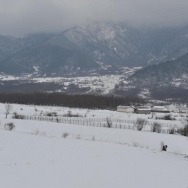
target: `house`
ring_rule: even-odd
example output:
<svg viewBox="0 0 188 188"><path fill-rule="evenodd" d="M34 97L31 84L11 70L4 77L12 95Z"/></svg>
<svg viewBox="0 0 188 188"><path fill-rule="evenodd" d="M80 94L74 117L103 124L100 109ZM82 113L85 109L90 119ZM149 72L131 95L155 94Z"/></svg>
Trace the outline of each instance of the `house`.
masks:
<svg viewBox="0 0 188 188"><path fill-rule="evenodd" d="M179 110L180 113L188 113L188 108L186 107L181 107Z"/></svg>
<svg viewBox="0 0 188 188"><path fill-rule="evenodd" d="M151 114L151 108L148 106L137 106L135 109L135 113L140 114Z"/></svg>
<svg viewBox="0 0 188 188"><path fill-rule="evenodd" d="M131 113L134 113L134 107L128 106L118 106L117 108L117 112Z"/></svg>
<svg viewBox="0 0 188 188"><path fill-rule="evenodd" d="M167 107L161 106L153 106L152 111L153 112L157 112L166 113L170 113L170 111Z"/></svg>

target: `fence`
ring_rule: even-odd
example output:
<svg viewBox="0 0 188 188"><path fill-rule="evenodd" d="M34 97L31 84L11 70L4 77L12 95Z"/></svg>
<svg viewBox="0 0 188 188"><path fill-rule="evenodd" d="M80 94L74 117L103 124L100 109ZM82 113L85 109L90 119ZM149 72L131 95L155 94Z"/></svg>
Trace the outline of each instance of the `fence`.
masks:
<svg viewBox="0 0 188 188"><path fill-rule="evenodd" d="M61 117L55 116L57 117L41 116L35 116L29 115L23 116L24 115L17 117L13 116L12 119L18 119L33 120L40 121L53 122L60 123L73 124L86 126L101 127L108 127L107 121L106 118L96 118L70 117ZM122 119L114 118L110 118L110 119L112 123L112 128L123 129L129 129L134 130L134 126L136 122L135 120ZM162 133L169 133L170 129L171 129L178 125L165 123L160 123L162 128ZM147 121L146 125L151 126L153 125L153 122L149 121ZM148 131L150 130L144 129L142 130L144 131Z"/></svg>

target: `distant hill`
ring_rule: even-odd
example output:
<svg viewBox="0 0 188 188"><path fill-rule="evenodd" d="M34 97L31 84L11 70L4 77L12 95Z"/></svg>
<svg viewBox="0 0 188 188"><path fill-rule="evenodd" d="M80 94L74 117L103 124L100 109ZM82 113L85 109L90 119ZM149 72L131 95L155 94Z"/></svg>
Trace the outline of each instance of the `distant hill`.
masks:
<svg viewBox="0 0 188 188"><path fill-rule="evenodd" d="M22 51L23 50L27 48L29 48L38 44L47 39L52 35L48 34L40 33L42 34L33 34L27 35L21 38L18 38L10 36L4 36L0 35L0 62L4 61L6 58L10 57L15 54Z"/></svg>
<svg viewBox="0 0 188 188"><path fill-rule="evenodd" d="M44 44L39 45L25 50L19 53L18 53L7 59L2 63L0 67L3 72L11 74L15 74L32 73L34 72L42 74L48 74L48 73L56 75L58 73L62 73L65 71L69 71L73 70L76 65L76 69L82 68L87 69L87 67L92 68L94 68L98 66L91 58L77 51L71 50L56 46L47 44L48 43L44 43Z"/></svg>
<svg viewBox="0 0 188 188"><path fill-rule="evenodd" d="M157 87L163 85L163 86L166 85L170 86L171 85L184 86L188 88L188 52L187 54L180 58L176 60L172 61L165 62L160 64L156 65L149 66L145 68L138 71L129 78L134 84L141 85L150 86L154 87L155 86Z"/></svg>

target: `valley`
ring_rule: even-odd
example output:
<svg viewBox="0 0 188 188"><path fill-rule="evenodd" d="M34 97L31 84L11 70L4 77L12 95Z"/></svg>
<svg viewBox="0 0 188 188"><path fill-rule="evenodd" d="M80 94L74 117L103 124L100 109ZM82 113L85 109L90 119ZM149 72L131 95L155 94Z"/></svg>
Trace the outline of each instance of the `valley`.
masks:
<svg viewBox="0 0 188 188"><path fill-rule="evenodd" d="M75 27L60 33L48 34L39 34L27 35L21 38L2 36L0 39L0 54L2 54L0 61L0 92L49 92L78 93L82 94L86 93L107 95L111 94L123 96L135 96L143 97L148 100L171 100L175 102L188 101L186 96L188 89L188 71L187 67L188 63L188 27L168 28L170 27L158 28L134 28L124 23L102 22L98 22Z"/></svg>

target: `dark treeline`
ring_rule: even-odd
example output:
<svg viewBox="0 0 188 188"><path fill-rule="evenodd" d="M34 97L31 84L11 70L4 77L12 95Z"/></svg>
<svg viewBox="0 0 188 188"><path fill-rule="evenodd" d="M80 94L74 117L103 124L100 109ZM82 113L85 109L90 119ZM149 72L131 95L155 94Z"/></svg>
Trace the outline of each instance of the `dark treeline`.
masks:
<svg viewBox="0 0 188 188"><path fill-rule="evenodd" d="M0 102L5 103L29 104L40 105L52 105L70 107L85 108L94 109L98 108L99 109L114 109L119 105L124 105L137 104L144 103L144 100L139 98L126 97L110 96L95 95L83 94L84 95L78 94L72 95L60 93L0 93Z"/></svg>
<svg viewBox="0 0 188 188"><path fill-rule="evenodd" d="M179 102L184 103L188 103L188 89L185 89L171 86L167 86L167 87L154 88L150 90L151 92L151 97L158 100L166 101Z"/></svg>

